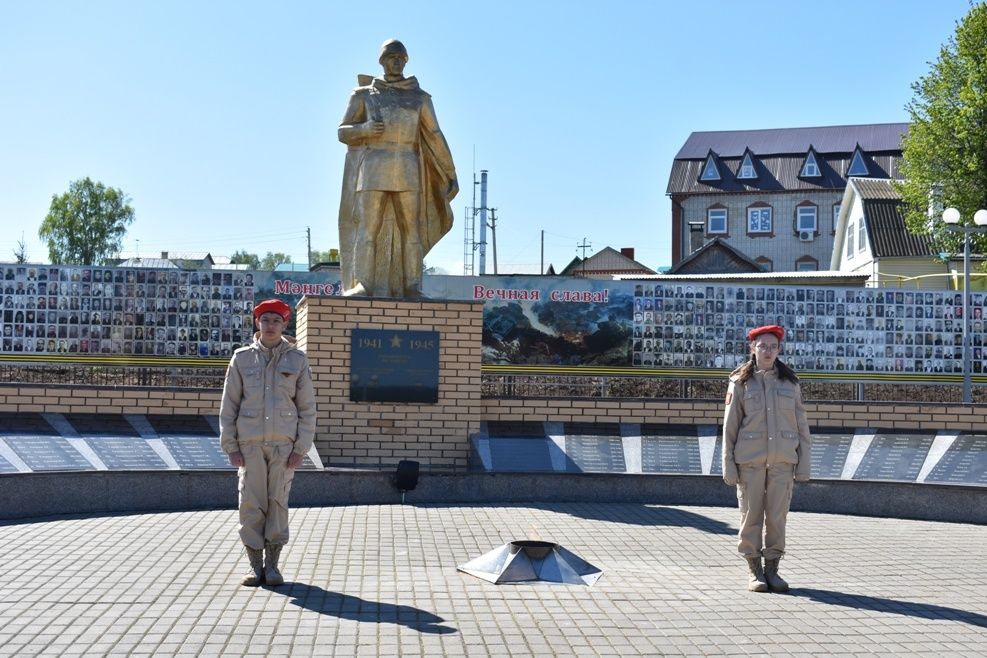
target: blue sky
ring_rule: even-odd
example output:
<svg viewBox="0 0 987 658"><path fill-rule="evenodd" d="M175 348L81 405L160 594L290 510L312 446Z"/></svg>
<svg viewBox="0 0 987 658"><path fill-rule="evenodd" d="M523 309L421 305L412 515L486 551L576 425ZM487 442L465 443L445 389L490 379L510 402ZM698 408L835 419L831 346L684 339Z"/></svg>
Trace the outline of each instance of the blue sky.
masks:
<svg viewBox="0 0 987 658"><path fill-rule="evenodd" d="M497 209L499 273L539 271L543 230L546 263L560 268L581 253L576 244L635 248L638 260L652 267L670 264L670 205L665 191L672 158L692 131L904 122L912 83L924 74L969 8L967 0L831 0L827 2L554 2L199 2L0 0L0 260L10 260L23 233L30 261L47 262L47 250L36 235L53 195L64 193L71 181L87 176L127 192L137 213L123 247L147 255L168 251L282 251L304 263L307 226L315 249L334 248L344 148L335 133L358 72L376 74L378 46L391 36L403 40L411 55L407 69L431 95L455 160L462 190L454 203L457 224L425 259L453 275L463 273L465 207L472 205L473 171L489 170L489 206ZM487 251L487 273L493 273L492 245Z"/></svg>

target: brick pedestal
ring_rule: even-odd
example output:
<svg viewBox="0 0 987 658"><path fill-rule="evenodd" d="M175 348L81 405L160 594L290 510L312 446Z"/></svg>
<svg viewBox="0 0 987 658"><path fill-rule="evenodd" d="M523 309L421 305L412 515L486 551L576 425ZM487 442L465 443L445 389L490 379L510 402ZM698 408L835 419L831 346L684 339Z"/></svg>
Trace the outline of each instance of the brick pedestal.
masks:
<svg viewBox="0 0 987 658"><path fill-rule="evenodd" d="M298 345L307 352L312 368L318 407L316 446L325 463L330 466L392 468L402 459L418 460L425 471L466 471L469 448L469 435L479 431L481 416L481 363L482 303L421 300L416 301L329 297L303 298L298 306L296 326ZM439 399L437 404L350 402L350 336L354 328L429 331L440 333L439 376Z"/></svg>

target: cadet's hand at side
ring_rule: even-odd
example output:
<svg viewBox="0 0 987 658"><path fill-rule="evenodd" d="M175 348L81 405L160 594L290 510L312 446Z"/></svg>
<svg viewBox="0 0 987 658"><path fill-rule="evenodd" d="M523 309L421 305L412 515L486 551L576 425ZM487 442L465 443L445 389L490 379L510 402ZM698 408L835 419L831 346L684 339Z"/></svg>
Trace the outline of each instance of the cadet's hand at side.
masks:
<svg viewBox="0 0 987 658"><path fill-rule="evenodd" d="M228 454L229 463L234 467L239 468L245 465L244 457L240 451L236 451Z"/></svg>
<svg viewBox="0 0 987 658"><path fill-rule="evenodd" d="M296 469L302 464L304 457L296 453L292 452L289 456L287 462L287 467L291 469Z"/></svg>

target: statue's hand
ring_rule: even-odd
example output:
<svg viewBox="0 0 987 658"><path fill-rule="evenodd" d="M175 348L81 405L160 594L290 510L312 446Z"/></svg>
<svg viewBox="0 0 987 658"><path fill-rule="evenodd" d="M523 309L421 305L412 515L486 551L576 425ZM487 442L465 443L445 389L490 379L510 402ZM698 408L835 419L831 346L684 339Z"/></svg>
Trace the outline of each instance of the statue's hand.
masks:
<svg viewBox="0 0 987 658"><path fill-rule="evenodd" d="M376 121L370 120L361 124L365 137L371 138L374 137L378 137L384 133L384 123L381 121Z"/></svg>

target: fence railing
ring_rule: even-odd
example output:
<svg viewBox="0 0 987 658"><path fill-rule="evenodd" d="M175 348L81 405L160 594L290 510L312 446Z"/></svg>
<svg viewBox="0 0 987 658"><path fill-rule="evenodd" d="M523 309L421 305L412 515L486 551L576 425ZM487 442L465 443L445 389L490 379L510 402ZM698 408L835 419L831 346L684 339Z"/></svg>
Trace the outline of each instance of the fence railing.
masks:
<svg viewBox="0 0 987 658"><path fill-rule="evenodd" d="M723 400L726 388L726 375L715 377L675 376L669 373L652 376L630 376L587 374L512 374L483 372L481 380L481 396L489 398L609 398ZM0 384L16 385L136 387L143 388L222 389L226 369L215 366L184 366L83 365L32 363L0 363ZM959 382L902 380L852 381L835 374L830 378L811 372L802 382L803 397L808 401L892 401L934 403L962 402L962 388ZM973 402L987 404L987 387L974 386Z"/></svg>

